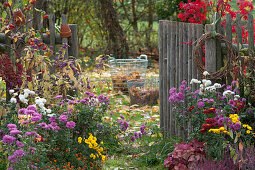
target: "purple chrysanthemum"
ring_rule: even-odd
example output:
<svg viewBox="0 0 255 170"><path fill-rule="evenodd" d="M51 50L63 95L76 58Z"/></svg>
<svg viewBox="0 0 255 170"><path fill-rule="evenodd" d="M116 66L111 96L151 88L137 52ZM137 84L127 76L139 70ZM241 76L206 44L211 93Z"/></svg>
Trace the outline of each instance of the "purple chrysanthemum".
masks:
<svg viewBox="0 0 255 170"><path fill-rule="evenodd" d="M16 142L17 146L21 148L24 147L24 144L21 142L17 140Z"/></svg>
<svg viewBox="0 0 255 170"><path fill-rule="evenodd" d="M15 156L16 154L16 157L20 157L24 156L24 152L23 149L18 149L20 150L16 150L14 153Z"/></svg>
<svg viewBox="0 0 255 170"><path fill-rule="evenodd" d="M5 135L3 138L3 142L6 143L12 144L16 139L15 137L9 135Z"/></svg>
<svg viewBox="0 0 255 170"><path fill-rule="evenodd" d="M7 126L9 130L13 130L17 128L18 127L14 124L8 124Z"/></svg>
<svg viewBox="0 0 255 170"><path fill-rule="evenodd" d="M72 128L73 129L76 125L77 124L73 121L70 121L66 123L66 127L68 128Z"/></svg>
<svg viewBox="0 0 255 170"><path fill-rule="evenodd" d="M20 134L22 132L16 129L13 130L12 131L11 129L10 134L14 135L12 134Z"/></svg>
<svg viewBox="0 0 255 170"><path fill-rule="evenodd" d="M64 115L60 115L59 120L59 121L64 122L66 122L68 118L68 116Z"/></svg>

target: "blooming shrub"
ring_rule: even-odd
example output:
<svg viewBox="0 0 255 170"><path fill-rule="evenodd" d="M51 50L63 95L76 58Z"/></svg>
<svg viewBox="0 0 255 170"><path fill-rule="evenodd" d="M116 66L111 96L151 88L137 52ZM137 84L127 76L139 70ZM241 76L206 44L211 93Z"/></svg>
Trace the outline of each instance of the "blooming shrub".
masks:
<svg viewBox="0 0 255 170"><path fill-rule="evenodd" d="M83 95L88 96L81 99L77 98L72 98L72 100L64 99L60 96L55 96L56 104L52 107L46 107L47 100L43 98L33 96L35 92L25 89L24 92L16 96L13 90L11 90L12 96L24 106L28 106L15 111L17 104L19 103L10 103L12 109L9 114L5 115L1 125L1 133L3 133L3 140L6 156L7 167L16 169L21 167L21 165L25 167L36 168L54 167L63 168L63 166L73 168L90 167L94 168L99 167L101 163L105 161L105 156L102 154L103 148L96 143L97 139L91 132L95 133L97 130L97 124L102 123L102 117L108 108L109 100L106 96L102 95L96 96L89 92ZM88 144L80 145L82 136L86 136L90 134L90 137L86 140ZM96 153L92 150L95 150L101 157L101 161L96 161L94 156ZM93 146L91 151L89 143ZM34 103L36 105L28 105ZM92 158L92 153L94 154Z"/></svg>
<svg viewBox="0 0 255 170"><path fill-rule="evenodd" d="M170 169L181 169L185 170L192 169L196 163L204 159L205 158L204 143L199 142L197 141L199 140L195 139L186 144L187 143L184 143L176 144L173 153L172 151L164 161L164 167Z"/></svg>
<svg viewBox="0 0 255 170"><path fill-rule="evenodd" d="M190 135L190 139L197 138L198 140L206 142L206 147L208 147L206 151L211 157L217 158L222 157L224 149L225 144L228 142L234 143L238 143L238 141L244 141L249 144L253 139L253 129L250 125L246 125L245 122L242 122L240 116L243 111L244 113L245 105L245 99L239 97L239 91L237 86L237 82L233 82L232 86L228 86L224 89L225 85L221 85L216 82L213 86L211 81L204 79L201 81L194 79L191 80L191 84L196 83L200 84L200 89L192 92L190 87L185 87L188 85L184 80L178 90L178 92L176 88L171 88L169 92L170 93L169 102L173 105L173 109L176 114L176 119L181 127L183 120L190 121L192 126L192 131Z"/></svg>

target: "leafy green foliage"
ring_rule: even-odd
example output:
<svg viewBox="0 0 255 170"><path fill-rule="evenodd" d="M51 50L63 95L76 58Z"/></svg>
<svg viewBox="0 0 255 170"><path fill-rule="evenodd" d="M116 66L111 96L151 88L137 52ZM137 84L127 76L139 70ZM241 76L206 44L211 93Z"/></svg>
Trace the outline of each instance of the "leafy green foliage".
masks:
<svg viewBox="0 0 255 170"><path fill-rule="evenodd" d="M187 0L183 1L179 0L158 0L155 5L157 12L159 20L160 19L169 19L171 16L176 15L177 15L180 10L179 7L179 3L182 2L184 3L188 1Z"/></svg>

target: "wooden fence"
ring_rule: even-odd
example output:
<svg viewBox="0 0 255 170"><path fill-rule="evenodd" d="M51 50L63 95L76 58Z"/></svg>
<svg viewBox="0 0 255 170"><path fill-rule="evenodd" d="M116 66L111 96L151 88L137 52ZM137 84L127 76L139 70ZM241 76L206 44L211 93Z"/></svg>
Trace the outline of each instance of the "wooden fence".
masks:
<svg viewBox="0 0 255 170"><path fill-rule="evenodd" d="M69 56L78 57L78 41L77 24L69 24L72 34L72 36L68 38L61 38L59 33L57 34L55 34L56 29L55 26L55 14L51 14L49 17L49 27L50 33L49 37L46 33L41 34L43 42L51 46L54 52L57 44L58 45L65 43L69 45L68 49L66 52L66 56ZM0 49L4 50L5 49L9 47L6 47L12 43L9 39L4 33L0 33ZM42 17L40 15L36 16L38 19L36 21L40 22L35 25L37 25L36 27L40 30L42 27L43 29L43 23L39 21L41 20L38 18ZM62 17L62 24L67 24L67 16L63 14ZM31 22L28 22L25 29L27 30L31 28L32 26L31 21L32 23L32 18L30 17Z"/></svg>
<svg viewBox="0 0 255 170"><path fill-rule="evenodd" d="M159 58L160 66L159 70L160 82L160 126L165 133L170 136L179 136L183 138L187 138L192 128L190 122L183 122L183 128L177 125L174 113L169 102L169 89L173 87L178 88L183 80L185 80L189 83L192 78L201 79L201 77L193 60L193 51L197 40L202 36L204 32L210 32L214 29L212 24L208 24L204 26L200 24L185 23L163 20L159 21ZM241 48L247 48L248 55L251 56L254 50L253 16L249 14L247 23L241 22L241 16L238 14L235 21L231 21L231 17L228 13L226 21L225 30L219 21L216 25L216 30L218 33L225 34L227 39L232 42L232 25L236 23L237 41L238 45L234 45L239 52ZM205 41L205 71L214 72L222 67L224 55L226 50L224 44L215 39L210 39ZM248 31L248 45L243 44L241 25L246 23ZM199 87L192 86L193 91ZM216 18L219 18L219 14L217 14Z"/></svg>
<svg viewBox="0 0 255 170"><path fill-rule="evenodd" d="M69 24L72 33L71 37L67 38L61 38L60 33L54 33L56 32L55 23L55 14L50 14L49 17L49 27L50 35L47 35L47 33L42 33L41 35L42 41L50 46L54 53L55 54L51 56L51 60L55 60L55 55L56 45L68 44L68 48L65 51L65 60L66 58L67 60L68 56L72 56L75 58L79 57L78 56L78 31L77 24ZM14 55L12 55L10 51L12 42L11 38L9 38L11 32L7 33L9 34L1 33L0 34L0 51L4 51L6 53L11 57L11 61L15 62L16 60ZM26 17L28 21L26 25L22 26L21 30L28 30L32 28L32 26L37 29L40 30L45 26L41 20L41 16L40 14L36 14L33 18L30 15L26 16ZM62 20L62 24L66 25L67 23L67 17L64 13L61 18ZM53 74L55 73L55 69L54 66L50 68L50 73ZM6 101L10 101L10 97L9 93L6 93ZM24 37L20 37L24 40L26 38ZM22 47L18 50L22 50L23 47ZM5 88L8 89L8 87Z"/></svg>

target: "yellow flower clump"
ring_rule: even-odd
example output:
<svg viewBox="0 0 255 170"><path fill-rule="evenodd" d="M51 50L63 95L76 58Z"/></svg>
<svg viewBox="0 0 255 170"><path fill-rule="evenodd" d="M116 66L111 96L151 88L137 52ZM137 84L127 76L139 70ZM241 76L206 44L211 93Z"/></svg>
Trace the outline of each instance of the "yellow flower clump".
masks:
<svg viewBox="0 0 255 170"><path fill-rule="evenodd" d="M247 124L243 124L243 127L247 129L246 132L248 134L250 134L253 129L252 128L252 127ZM253 132L253 134L254 134L254 133Z"/></svg>
<svg viewBox="0 0 255 170"><path fill-rule="evenodd" d="M235 125L235 123L240 123L241 125L240 119L239 121L239 116L236 114L230 114L229 117Z"/></svg>
<svg viewBox="0 0 255 170"><path fill-rule="evenodd" d="M85 143L89 145L89 148L96 150L98 154L96 154L96 155L92 153L90 156L92 159L96 159L97 156L99 159L100 155L103 162L104 163L105 163L105 159L106 159L105 155L102 155L103 149L104 151L103 147L99 147L101 146L97 143L97 138L95 137L90 133L89 134L89 138L87 139L85 139ZM78 139L79 144L80 143L82 142L82 138L80 136ZM103 141L100 143L103 144Z"/></svg>
<svg viewBox="0 0 255 170"><path fill-rule="evenodd" d="M229 133L230 132L226 131L224 127L220 127L219 129L209 129L209 132L218 133L219 134L220 133L224 133L229 135Z"/></svg>

